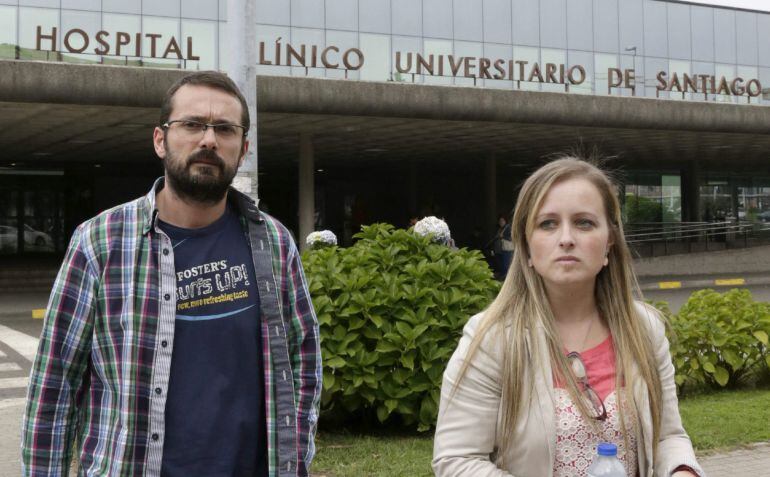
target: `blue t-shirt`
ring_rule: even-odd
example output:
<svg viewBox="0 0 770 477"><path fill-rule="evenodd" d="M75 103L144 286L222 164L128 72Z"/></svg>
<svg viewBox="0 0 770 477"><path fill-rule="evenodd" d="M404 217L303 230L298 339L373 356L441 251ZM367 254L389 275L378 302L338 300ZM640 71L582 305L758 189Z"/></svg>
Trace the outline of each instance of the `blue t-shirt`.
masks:
<svg viewBox="0 0 770 477"><path fill-rule="evenodd" d="M248 239L236 214L228 207L222 217L210 225L199 229L183 229L160 221L160 227L170 238L173 245L177 287L177 306L169 388L165 411L165 437L161 473L163 477L217 476L268 476L267 459L263 364L258 290L254 278L253 264Z"/></svg>

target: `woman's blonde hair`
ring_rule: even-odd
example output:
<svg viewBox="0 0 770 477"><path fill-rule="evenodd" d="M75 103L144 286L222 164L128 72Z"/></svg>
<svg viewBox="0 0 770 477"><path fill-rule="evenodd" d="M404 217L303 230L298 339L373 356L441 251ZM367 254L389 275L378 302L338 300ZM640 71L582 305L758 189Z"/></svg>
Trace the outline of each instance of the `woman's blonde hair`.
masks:
<svg viewBox="0 0 770 477"><path fill-rule="evenodd" d="M502 388L501 404L502 426L497 463L504 465L505 451L513 441L517 419L523 407L521 400L524 386L534 386L532 378L538 365L529 361L540 354L533 331L542 328L553 371L566 388L584 416L590 415L564 353L542 279L534 269L528 266L528 240L535 226L535 217L551 187L558 182L576 178L585 179L594 185L602 198L609 227L609 248L608 265L597 274L595 294L599 313L611 332L616 356L616 387L622 402L633 404L633 394L625 389L624 376L630 376L632 363L636 363L641 379L648 385L654 442L658 442L660 427L661 386L651 342L646 328L635 311L634 295L641 296L632 268L632 259L623 235L621 211L615 188L608 175L596 166L574 156L564 156L541 167L526 180L519 194L511 225L515 250L512 262L500 292L486 311L461 368L457 384L461 381L480 344L490 330L494 328L493 336L503 339ZM620 420L626 442L628 437L621 405ZM525 384L525 375L530 377Z"/></svg>

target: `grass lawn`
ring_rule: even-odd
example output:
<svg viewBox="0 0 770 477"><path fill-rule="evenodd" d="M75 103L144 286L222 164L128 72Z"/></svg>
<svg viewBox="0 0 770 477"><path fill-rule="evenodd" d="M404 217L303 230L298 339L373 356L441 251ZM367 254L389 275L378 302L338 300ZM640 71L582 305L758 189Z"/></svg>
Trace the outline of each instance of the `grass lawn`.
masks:
<svg viewBox="0 0 770 477"><path fill-rule="evenodd" d="M420 477L433 475L430 464L432 456L432 433L407 435L358 436L320 431L316 440L317 454L312 465L312 477L384 477L399 476Z"/></svg>
<svg viewBox="0 0 770 477"><path fill-rule="evenodd" d="M756 442L770 441L770 389L735 391L724 391L685 398L680 401L680 411L684 425L693 442L695 448L700 451L705 450L733 447Z"/></svg>
<svg viewBox="0 0 770 477"><path fill-rule="evenodd" d="M360 436L328 430L321 430L316 440L317 454L312 467L314 477L352 477L431 476L432 434L368 435ZM680 402L680 410L684 424L698 451L728 448L751 443L770 440L770 389L743 391L726 391L684 398Z"/></svg>

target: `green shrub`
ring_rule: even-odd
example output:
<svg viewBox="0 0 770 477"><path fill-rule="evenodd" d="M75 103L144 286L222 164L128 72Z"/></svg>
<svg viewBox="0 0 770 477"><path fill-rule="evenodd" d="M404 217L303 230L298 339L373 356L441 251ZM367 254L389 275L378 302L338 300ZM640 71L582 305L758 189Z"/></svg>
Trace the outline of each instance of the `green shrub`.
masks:
<svg viewBox="0 0 770 477"><path fill-rule="evenodd" d="M379 421L384 422L390 415L397 415L409 426L416 424L419 430L427 430L435 424L443 371L460 337L463 326L469 317L485 308L497 292L499 287L481 254L467 249L454 250L408 231L385 224L364 226L356 244L348 248L335 247L307 251L302 255L310 291L320 325L324 371L322 405L326 411L339 406L347 412L375 412Z"/></svg>
<svg viewBox="0 0 770 477"><path fill-rule="evenodd" d="M770 304L753 301L750 291L743 289L733 289L723 294L707 289L693 293L686 304L671 319L671 351L676 373L676 381L679 386L690 385L709 385L715 387L733 387L755 376L770 365L770 354L768 350L768 336L770 332Z"/></svg>

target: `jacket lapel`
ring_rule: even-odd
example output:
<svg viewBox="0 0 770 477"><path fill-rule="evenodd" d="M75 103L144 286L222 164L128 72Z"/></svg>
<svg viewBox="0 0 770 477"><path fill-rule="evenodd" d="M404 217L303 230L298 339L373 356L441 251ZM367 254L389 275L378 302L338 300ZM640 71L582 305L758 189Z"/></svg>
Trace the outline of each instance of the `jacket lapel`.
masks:
<svg viewBox="0 0 770 477"><path fill-rule="evenodd" d="M635 362L631 364L631 379L625 382L633 382L633 397L636 408L638 428L636 429L637 439L637 448L640 476L645 477L652 476L652 420L650 412L650 405L647 385L643 379L641 379L637 364Z"/></svg>
<svg viewBox="0 0 770 477"><path fill-rule="evenodd" d="M546 438L548 449L548 476L552 475L555 456L556 436L556 426L554 412L554 397L552 369L548 355L545 337L542 327L538 325L534 338L529 332L526 337L534 381L534 392L532 397L538 402L543 427L540 431Z"/></svg>

